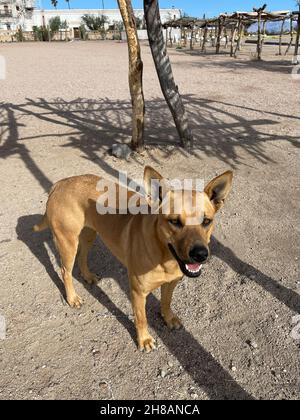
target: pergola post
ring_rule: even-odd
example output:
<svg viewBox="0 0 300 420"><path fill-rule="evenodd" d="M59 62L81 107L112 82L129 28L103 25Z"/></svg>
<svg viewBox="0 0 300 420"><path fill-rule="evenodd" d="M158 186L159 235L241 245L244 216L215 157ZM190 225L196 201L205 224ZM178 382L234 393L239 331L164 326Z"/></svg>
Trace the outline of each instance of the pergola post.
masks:
<svg viewBox="0 0 300 420"><path fill-rule="evenodd" d="M198 32L199 36L199 46L201 49L202 41L203 33L203 29L201 28L200 27Z"/></svg>
<svg viewBox="0 0 300 420"><path fill-rule="evenodd" d="M226 26L224 29L225 45L224 47L227 51L228 45L228 29Z"/></svg>
<svg viewBox="0 0 300 420"><path fill-rule="evenodd" d="M206 48L207 37L208 33L208 26L206 22L204 30L202 45L201 50L203 52L205 52Z"/></svg>
<svg viewBox="0 0 300 420"><path fill-rule="evenodd" d="M137 33L136 23L133 10L132 5L130 0L118 0L119 7L125 27L127 38L129 57L129 84L132 103L132 137L131 146L133 150L142 151L144 144L144 121L145 107L143 89L143 63L141 59L140 45Z"/></svg>
<svg viewBox="0 0 300 420"><path fill-rule="evenodd" d="M185 148L193 146L193 139L191 131L189 127L186 111L177 87L174 80L171 64L166 49L164 40L159 8L158 0L144 0L144 9L148 35L151 50L162 91L174 119L175 124L181 141L181 145Z"/></svg>
<svg viewBox="0 0 300 420"><path fill-rule="evenodd" d="M239 26L239 22L237 22L233 28L232 26L231 37L231 43L230 56L233 57L234 55L234 44L236 36L237 31Z"/></svg>
<svg viewBox="0 0 300 420"><path fill-rule="evenodd" d="M293 41L293 15L291 15L290 20L290 41L285 52L285 56L287 55L292 45Z"/></svg>
<svg viewBox="0 0 300 420"><path fill-rule="evenodd" d="M170 27L169 36L170 43L171 49L173 47L173 43L172 32L172 26Z"/></svg>
<svg viewBox="0 0 300 420"><path fill-rule="evenodd" d="M216 54L220 54L221 40L223 28L223 18L221 17L219 17L218 22L217 29L217 33L216 50Z"/></svg>
<svg viewBox="0 0 300 420"><path fill-rule="evenodd" d="M279 41L279 51L278 53L281 57L282 53L282 39L284 30L284 26L286 21L286 19L283 19L280 32Z"/></svg>
<svg viewBox="0 0 300 420"><path fill-rule="evenodd" d="M266 35L266 28L267 20L264 20L263 22L262 37L262 41L261 39L262 45L263 46L265 41Z"/></svg>
<svg viewBox="0 0 300 420"><path fill-rule="evenodd" d="M295 44L294 57L293 63L295 64L299 64L300 60L298 53L299 49L300 35L300 3L299 5L299 10L297 22L297 32Z"/></svg>
<svg viewBox="0 0 300 420"><path fill-rule="evenodd" d="M211 41L212 45L210 46L214 47L216 46L217 32L217 25L215 25L214 28L214 33L213 35L213 31L212 29L210 34L211 36Z"/></svg>
<svg viewBox="0 0 300 420"><path fill-rule="evenodd" d="M165 30L167 32L165 32L166 46L166 50L168 46L168 28L167 26Z"/></svg>
<svg viewBox="0 0 300 420"><path fill-rule="evenodd" d="M262 14L265 9L267 5L265 3L264 6L258 9L253 8L254 12L257 12L258 27L258 31L257 50L257 59L260 60L262 59L262 47L263 43L262 38L262 29L261 25L262 21Z"/></svg>
<svg viewBox="0 0 300 420"><path fill-rule="evenodd" d="M261 60L262 44L261 37L262 39L261 26L261 13L259 13L258 16L258 31L257 48L257 59L260 60Z"/></svg>
<svg viewBox="0 0 300 420"><path fill-rule="evenodd" d="M193 43L194 31L194 27L193 24L191 28L191 32L190 36L191 34L190 45L190 50L193 50Z"/></svg>
<svg viewBox="0 0 300 420"><path fill-rule="evenodd" d="M244 25L242 19L243 18L239 18L239 23L238 34L238 38L235 52L235 56L237 56L237 51L241 51L242 38L244 29Z"/></svg>
<svg viewBox="0 0 300 420"><path fill-rule="evenodd" d="M240 21L239 36L237 46L238 51L241 51L242 47L242 41L244 33L244 24L242 18Z"/></svg>

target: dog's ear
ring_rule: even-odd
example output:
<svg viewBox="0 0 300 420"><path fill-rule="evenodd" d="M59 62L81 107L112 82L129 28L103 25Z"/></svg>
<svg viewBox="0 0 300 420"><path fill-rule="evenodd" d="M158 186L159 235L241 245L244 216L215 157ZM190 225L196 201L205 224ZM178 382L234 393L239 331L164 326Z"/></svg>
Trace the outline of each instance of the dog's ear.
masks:
<svg viewBox="0 0 300 420"><path fill-rule="evenodd" d="M233 176L233 171L228 171L210 181L204 190L207 195L217 211L222 208L227 197L231 189Z"/></svg>
<svg viewBox="0 0 300 420"><path fill-rule="evenodd" d="M150 206L154 206L156 205L160 206L164 197L166 193L166 189L167 185L164 179L156 170L149 166L146 166L144 172L144 187L147 201Z"/></svg>

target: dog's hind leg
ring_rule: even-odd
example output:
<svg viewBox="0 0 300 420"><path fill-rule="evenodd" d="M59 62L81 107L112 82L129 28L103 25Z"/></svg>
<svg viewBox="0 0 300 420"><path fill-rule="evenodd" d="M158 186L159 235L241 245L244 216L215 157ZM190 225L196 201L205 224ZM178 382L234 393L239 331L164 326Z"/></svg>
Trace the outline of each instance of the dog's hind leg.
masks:
<svg viewBox="0 0 300 420"><path fill-rule="evenodd" d="M178 329L182 327L182 324L179 318L175 315L171 309L171 303L174 290L180 280L175 280L170 283L166 283L161 286L161 313L163 318L167 325L170 329Z"/></svg>
<svg viewBox="0 0 300 420"><path fill-rule="evenodd" d="M66 235L63 235L62 233L55 231L53 233L56 246L60 255L61 263L61 270L66 292L66 296L68 304L72 307L80 308L82 304L82 299L77 294L74 288L73 282L72 273L78 247L78 237L74 233Z"/></svg>
<svg viewBox="0 0 300 420"><path fill-rule="evenodd" d="M85 226L81 232L79 239L78 256L78 263L82 277L84 278L86 282L90 284L95 283L99 280L98 275L91 273L88 267L87 260L88 254L94 243L96 238L97 233L92 229Z"/></svg>

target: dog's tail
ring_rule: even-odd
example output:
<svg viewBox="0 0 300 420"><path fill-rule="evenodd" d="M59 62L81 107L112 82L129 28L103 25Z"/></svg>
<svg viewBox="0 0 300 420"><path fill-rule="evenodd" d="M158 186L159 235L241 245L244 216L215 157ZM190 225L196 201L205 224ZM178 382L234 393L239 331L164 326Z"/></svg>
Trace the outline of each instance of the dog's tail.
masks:
<svg viewBox="0 0 300 420"><path fill-rule="evenodd" d="M40 223L35 225L34 224L33 231L36 232L40 232L48 228L49 227L48 218L47 220L47 215L45 214L42 219ZM55 183L50 190L48 198L48 201L51 195L54 191L58 183Z"/></svg>
<svg viewBox="0 0 300 420"><path fill-rule="evenodd" d="M46 214L45 214L42 219L40 223L35 225L33 228L33 231L36 232L40 232L48 228L49 226Z"/></svg>

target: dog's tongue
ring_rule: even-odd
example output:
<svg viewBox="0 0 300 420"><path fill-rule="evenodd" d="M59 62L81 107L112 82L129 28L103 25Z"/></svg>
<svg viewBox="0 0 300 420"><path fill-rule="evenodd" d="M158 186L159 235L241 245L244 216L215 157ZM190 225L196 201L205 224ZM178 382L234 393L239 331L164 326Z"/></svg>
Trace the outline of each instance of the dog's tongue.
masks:
<svg viewBox="0 0 300 420"><path fill-rule="evenodd" d="M186 265L188 269L188 270L195 271L196 271L200 270L201 266L201 264L188 264Z"/></svg>

